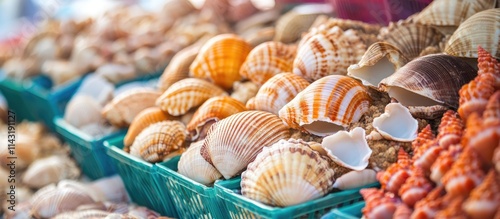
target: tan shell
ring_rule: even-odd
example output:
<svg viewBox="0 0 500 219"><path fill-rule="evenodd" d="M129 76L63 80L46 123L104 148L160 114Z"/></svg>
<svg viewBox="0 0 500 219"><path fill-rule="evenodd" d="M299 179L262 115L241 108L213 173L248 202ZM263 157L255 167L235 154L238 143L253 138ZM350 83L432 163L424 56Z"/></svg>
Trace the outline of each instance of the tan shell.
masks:
<svg viewBox="0 0 500 219"><path fill-rule="evenodd" d="M370 104L370 98L364 86L356 80L346 76L334 75L329 75L314 82L301 92L290 102L283 107L279 112L279 117L289 126L295 129L299 129L315 135L322 136L330 135L340 130L346 129L350 124L359 120L363 114L367 112Z"/></svg>
<svg viewBox="0 0 500 219"><path fill-rule="evenodd" d="M171 156L171 153L176 153L176 151L183 149L187 135L185 127L180 121L162 121L149 126L138 135L130 148L130 154L134 156L139 157L149 162L160 162Z"/></svg>
<svg viewBox="0 0 500 219"><path fill-rule="evenodd" d="M478 46L480 46L490 53L494 58L500 59L500 8L496 8L483 11L475 14L460 25L458 29L456 30L447 43L444 52L447 54L455 56L471 58L478 58Z"/></svg>
<svg viewBox="0 0 500 219"><path fill-rule="evenodd" d="M54 155L46 158L39 159L33 162L24 173L22 177L22 183L28 187L38 189L53 183L57 183L61 180L66 179L77 179L80 175L80 170L77 166L75 162L69 159L69 157L63 156Z"/></svg>
<svg viewBox="0 0 500 219"><path fill-rule="evenodd" d="M360 171L352 171L347 173L336 179L335 183L334 183L333 187L341 190L345 190L357 188L361 187L377 182L376 176L376 172L372 169L364 169Z"/></svg>
<svg viewBox="0 0 500 219"><path fill-rule="evenodd" d="M77 128L81 128L86 125L99 123L103 123L104 119L101 115L102 107L97 100L90 96L86 95L77 94L69 101L66 107L64 118L68 123Z"/></svg>
<svg viewBox="0 0 500 219"><path fill-rule="evenodd" d="M212 125L205 139L201 152L205 159L213 165L223 175L225 179L229 179L237 175L243 171L249 163L253 161L257 155L264 147L269 146L281 139L285 139L290 137L289 130L277 116L268 112L258 111L245 111L228 117Z"/></svg>
<svg viewBox="0 0 500 219"><path fill-rule="evenodd" d="M254 162L250 163L247 170L242 174L241 185L241 189L242 195L268 205L275 206L284 207L298 204L321 197L330 191L335 180L333 170L330 166L328 160L324 159L305 142L301 140L291 139L289 140L281 140L269 147L265 148L257 157Z"/></svg>
<svg viewBox="0 0 500 219"><path fill-rule="evenodd" d="M409 109L399 103L389 103L385 108L385 112L378 117L374 118L372 125L384 138L395 141L406 142L411 142L415 140L417 136L418 130L418 121L412 117ZM405 127L404 129L400 127Z"/></svg>
<svg viewBox="0 0 500 219"><path fill-rule="evenodd" d="M247 106L251 106L251 109L266 111L278 115L280 109L293 99L296 95L310 85L308 81L301 77L297 75L290 73L281 73L276 75L267 81L259 90L257 94L250 104L247 103Z"/></svg>
<svg viewBox="0 0 500 219"><path fill-rule="evenodd" d="M79 71L73 63L66 60L48 60L43 63L41 69L44 75L46 75L50 77L55 86L63 84L66 82L70 81L82 76L85 72Z"/></svg>
<svg viewBox="0 0 500 219"><path fill-rule="evenodd" d="M391 75L409 61L398 49L390 44L382 42L377 42L379 43L372 44L365 53L360 61L356 64L349 66L347 75L360 80L364 85L376 88L383 79Z"/></svg>
<svg viewBox="0 0 500 219"><path fill-rule="evenodd" d="M192 143L185 153L183 153L179 161L178 166L178 172L183 175L199 183L207 185L212 183L223 176L209 163L201 156L200 150L203 144L203 141L204 140Z"/></svg>
<svg viewBox="0 0 500 219"><path fill-rule="evenodd" d="M225 89L230 89L235 81L239 81L240 79L239 69L245 60L251 49L251 45L239 37L233 34L222 34L214 37L207 41L202 47L199 53L193 62L190 67L190 75L197 78L207 79L213 82L217 85Z"/></svg>
<svg viewBox="0 0 500 219"><path fill-rule="evenodd" d="M259 89L259 86L254 83L250 81L246 81L248 82L235 82L233 86L233 92L231 93L231 97L243 103L245 103L256 95Z"/></svg>
<svg viewBox="0 0 500 219"><path fill-rule="evenodd" d="M279 73L291 71L296 52L296 46L292 45L288 45L278 42L266 42L259 45L252 50L247 57L247 58L241 67L240 72L241 76L248 79L257 84L260 85L264 84L268 79Z"/></svg>
<svg viewBox="0 0 500 219"><path fill-rule="evenodd" d="M155 102L161 94L160 92L149 89L143 88L135 88L124 92L115 97L112 101L105 106L102 111L102 115L113 125L119 127L125 127L131 124L131 123L136 116L138 114L143 110L150 107L155 106Z"/></svg>
<svg viewBox="0 0 500 219"><path fill-rule="evenodd" d="M208 99L212 97L219 96L224 96L228 95L225 91L213 84L204 80L195 78L188 78L179 81L175 83L171 86L157 99L156 103L162 110L167 111L170 115L177 116L183 115L193 108L199 106Z"/></svg>
<svg viewBox="0 0 500 219"><path fill-rule="evenodd" d="M374 35L378 34L381 27L380 25L375 24L371 24L359 21L346 19L336 18L330 17L330 18L325 21L326 22L320 23L321 24L325 25L329 28L332 28L336 26L345 31L350 29L355 30L360 34L365 35Z"/></svg>
<svg viewBox="0 0 500 219"><path fill-rule="evenodd" d="M244 38L252 47L255 47L265 42L272 41L275 35L275 28L273 27L264 27L266 28L262 28L254 33L250 34Z"/></svg>
<svg viewBox="0 0 500 219"><path fill-rule="evenodd" d="M62 55L62 51L58 43L58 33L52 32L40 32L30 38L25 47L23 53L23 57L33 57L41 61L50 60L56 59Z"/></svg>
<svg viewBox="0 0 500 219"><path fill-rule="evenodd" d="M348 132L346 131L340 131L332 135L325 137L322 142L322 146L327 152L328 156L336 163L342 166L346 167L350 169L359 171L364 169L368 166L370 157L372 153L372 151L369 146L365 137L365 131L362 127L357 127L352 130Z"/></svg>
<svg viewBox="0 0 500 219"><path fill-rule="evenodd" d="M167 113L163 111L157 107L151 107L146 109L145 109L138 114L131 123L128 130L126 135L124 138L124 151L129 152L129 146L132 145L137 135L150 125L159 122L169 120L175 120L176 118L167 114Z"/></svg>
<svg viewBox="0 0 500 219"><path fill-rule="evenodd" d="M200 45L193 45L182 50L176 53L168 65L165 69L158 82L159 90L163 91L167 90L170 86L176 82L189 77L189 67L196 57L201 47Z"/></svg>
<svg viewBox="0 0 500 219"><path fill-rule="evenodd" d="M99 66L96 71L95 74L100 76L104 78L108 81L112 83L119 83L123 81L130 80L131 80L138 76L134 66L130 64L126 63L122 64L121 64L110 63Z"/></svg>

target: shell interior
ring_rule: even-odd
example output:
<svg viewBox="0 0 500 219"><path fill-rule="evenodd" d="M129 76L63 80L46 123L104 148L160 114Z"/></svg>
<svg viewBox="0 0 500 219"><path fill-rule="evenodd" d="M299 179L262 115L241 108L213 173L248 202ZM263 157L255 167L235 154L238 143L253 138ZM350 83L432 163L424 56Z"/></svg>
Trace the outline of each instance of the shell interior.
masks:
<svg viewBox="0 0 500 219"><path fill-rule="evenodd" d="M302 129L303 128L310 133L318 136L322 136L331 135L339 131L345 130L345 127L342 126L328 121L314 121L311 123L302 125Z"/></svg>
<svg viewBox="0 0 500 219"><path fill-rule="evenodd" d="M431 98L420 95L414 92L408 90L404 88L396 86L387 86L387 92L391 98L395 98L399 102L405 106L426 106L443 105L444 103L440 101L435 100Z"/></svg>
<svg viewBox="0 0 500 219"><path fill-rule="evenodd" d="M372 66L364 66L362 67L357 64L350 66L348 70L348 75L361 80L363 85L372 86L378 86L381 81L385 78L393 74L397 70L393 63L392 64L386 56Z"/></svg>
<svg viewBox="0 0 500 219"><path fill-rule="evenodd" d="M345 131L340 131L332 135L328 136L323 139L322 144L323 148L327 151L328 155L333 161L342 166L355 170L361 170L365 169L368 165L368 159L370 158L372 151L369 146L365 138L365 129L357 127L349 132Z"/></svg>
<svg viewBox="0 0 500 219"><path fill-rule="evenodd" d="M412 117L409 110L401 104L397 103L391 103L386 106L385 111L386 112L373 120L373 127L385 138L391 140L406 142L410 142L414 140L417 136L418 128L418 121Z"/></svg>

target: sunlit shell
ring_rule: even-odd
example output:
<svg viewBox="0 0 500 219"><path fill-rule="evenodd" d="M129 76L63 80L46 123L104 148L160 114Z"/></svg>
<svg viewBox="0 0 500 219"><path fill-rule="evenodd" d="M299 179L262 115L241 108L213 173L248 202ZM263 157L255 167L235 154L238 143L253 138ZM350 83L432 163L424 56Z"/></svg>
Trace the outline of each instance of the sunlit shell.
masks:
<svg viewBox="0 0 500 219"><path fill-rule="evenodd" d="M164 71L160 77L158 82L158 86L161 91L167 90L170 86L176 82L189 77L189 67L196 57L200 49L200 45L193 45L177 52L173 57Z"/></svg>
<svg viewBox="0 0 500 219"><path fill-rule="evenodd" d="M199 142L192 143L186 152L183 153L179 161L178 166L178 172L183 175L199 183L208 185L212 183L223 176L209 163L201 156L200 150L203 144L203 141L197 141Z"/></svg>
<svg viewBox="0 0 500 219"><path fill-rule="evenodd" d="M332 75L317 80L302 91L279 111L280 118L290 127L296 129L300 129L315 135L322 136L330 135L340 130L345 130L348 125L359 120L363 114L367 112L370 103L370 99L365 87L355 80L346 76Z"/></svg>
<svg viewBox="0 0 500 219"><path fill-rule="evenodd" d="M124 151L128 152L129 146L132 145L137 135L150 125L161 121L172 120L176 118L169 115L157 107L151 107L142 111L135 117L130 126L124 139Z"/></svg>
<svg viewBox="0 0 500 219"><path fill-rule="evenodd" d="M45 158L39 159L33 162L24 173L22 177L22 183L28 187L38 189L43 187L52 183L56 183L64 179L77 179L80 175L80 170L77 166L76 163L65 156L60 156L55 155Z"/></svg>
<svg viewBox="0 0 500 219"><path fill-rule="evenodd" d="M432 165L430 169L431 172L429 178L438 185L441 184L441 180L443 176L450 168L457 159L459 154L462 153L462 147L459 145L453 145L448 148L448 150L441 152L438 157Z"/></svg>
<svg viewBox="0 0 500 219"><path fill-rule="evenodd" d="M173 153L184 148L186 137L187 139L187 132L184 125L178 121L163 121L150 125L139 134L130 148L130 154L134 156L139 157L149 162L159 162L172 156L171 153Z"/></svg>
<svg viewBox="0 0 500 219"><path fill-rule="evenodd" d="M274 114L278 115L280 109L288 103L300 92L310 85L308 81L297 75L290 73L281 73L274 76L261 86L257 94L251 103L252 109L260 110L270 112Z"/></svg>
<svg viewBox="0 0 500 219"><path fill-rule="evenodd" d="M435 138L434 134L433 134L429 123L428 125L421 130L417 136L417 137L412 143L412 150L414 151L418 148Z"/></svg>
<svg viewBox="0 0 500 219"><path fill-rule="evenodd" d="M365 170L357 171L352 171L341 176L341 177L337 178L333 186L335 188L342 190L346 190L350 189L357 188L371 184L377 182L376 176L376 172L372 169L363 169Z"/></svg>
<svg viewBox="0 0 500 219"><path fill-rule="evenodd" d="M64 118L68 123L77 128L80 128L86 125L94 123L100 123L104 121L101 115L102 107L97 100L87 95L79 95L77 94L69 101L66 107L65 111Z"/></svg>
<svg viewBox="0 0 500 219"><path fill-rule="evenodd" d="M150 107L155 106L155 101L159 97L161 93L150 89L142 88L135 88L124 92L115 97L112 101L105 106L102 111L102 115L113 125L119 127L124 127L130 125L134 118L143 110Z"/></svg>
<svg viewBox="0 0 500 219"><path fill-rule="evenodd" d="M472 218L492 218L500 205L500 176L495 170L491 169L486 176L482 183L475 188L470 194L469 198L465 202L463 206L464 211Z"/></svg>
<svg viewBox="0 0 500 219"><path fill-rule="evenodd" d="M225 89L230 89L235 81L240 81L240 76L239 71L241 66L245 60L251 49L251 45L247 42L233 34L222 34L212 38L203 45L200 51L190 67L190 75L197 78L208 79L212 81L217 85Z"/></svg>
<svg viewBox="0 0 500 219"><path fill-rule="evenodd" d="M205 139L201 152L205 159L213 165L227 179L237 175L243 171L249 163L253 161L257 155L263 148L271 145L282 139L290 138L289 129L283 123L281 119L275 115L267 112L259 111L246 111L227 117L212 125Z"/></svg>
<svg viewBox="0 0 500 219"><path fill-rule="evenodd" d="M224 90L211 83L201 79L192 78L188 78L182 80L175 83L166 90L156 101L156 105L158 105L162 110L166 111L171 115L178 116L182 115L186 113L191 109L195 107L199 106L208 99L212 97L219 96L226 96L227 94Z"/></svg>
<svg viewBox="0 0 500 219"><path fill-rule="evenodd" d="M392 164L385 170L377 173L377 180L381 183L382 189L392 193L397 194L401 187L410 176L410 158L408 153L401 147L398 152L398 158L397 162Z"/></svg>
<svg viewBox="0 0 500 219"><path fill-rule="evenodd" d="M411 207L413 207L417 201L422 199L432 190L433 186L432 184L426 177L423 169L417 167L412 169L412 175L407 179L405 183L400 189L398 193L405 204Z"/></svg>
<svg viewBox="0 0 500 219"><path fill-rule="evenodd" d="M360 61L356 64L350 66L347 70L347 75L362 81L363 85L368 86L374 87L378 87L379 83L385 78L391 75L404 65L409 61L397 48L390 44L382 42L377 42L379 43L372 44L367 50Z"/></svg>
<svg viewBox="0 0 500 219"><path fill-rule="evenodd" d="M357 127L349 132L345 131L340 131L330 136L325 137L322 142L322 147L327 151L328 155L333 161L342 166L355 170L359 171L365 169L368 165L368 161L372 153L372 151L369 146L365 138L365 129Z"/></svg>
<svg viewBox="0 0 500 219"><path fill-rule="evenodd" d="M247 103L251 98L255 97L259 89L259 86L254 83L250 81L245 81L247 82L235 82L233 86L233 92L231 93L231 97L243 103Z"/></svg>
<svg viewBox="0 0 500 219"><path fill-rule="evenodd" d="M404 142L410 142L416 139L418 130L418 121L414 119L407 108L402 105L398 103L389 103L385 108L385 112L378 117L373 119L373 127L386 139Z"/></svg>
<svg viewBox="0 0 500 219"><path fill-rule="evenodd" d="M360 189L360 193L367 204L365 206L362 210L363 215L368 218L392 218L395 212L397 207L397 203L395 198L388 195L382 189L372 188Z"/></svg>
<svg viewBox="0 0 500 219"><path fill-rule="evenodd" d="M245 78L246 78L259 85L263 84L270 78L279 73L292 71L292 66L296 53L296 45L288 45L278 42L265 42L252 49L240 69L240 75Z"/></svg>
<svg viewBox="0 0 500 219"><path fill-rule="evenodd" d="M465 197L477 186L481 183L483 179L485 174L481 169L481 164L479 160L478 156L474 149L467 147L450 169L442 178L442 182L446 189L447 193L454 196L461 196Z"/></svg>
<svg viewBox="0 0 500 219"><path fill-rule="evenodd" d="M241 185L241 189L242 195L268 205L284 207L301 203L321 197L330 191L335 180L334 175L334 171L330 167L328 160L324 159L315 151L310 148L307 143L301 140L292 139L288 140L281 140L269 147L264 148L254 161L248 165L248 169L242 174ZM310 170L314 167L314 171Z"/></svg>

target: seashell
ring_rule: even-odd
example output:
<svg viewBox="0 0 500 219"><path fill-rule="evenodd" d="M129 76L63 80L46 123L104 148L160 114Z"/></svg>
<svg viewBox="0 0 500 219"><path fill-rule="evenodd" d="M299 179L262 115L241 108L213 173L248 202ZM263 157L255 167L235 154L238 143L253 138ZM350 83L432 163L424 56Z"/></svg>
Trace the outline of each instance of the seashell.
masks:
<svg viewBox="0 0 500 219"><path fill-rule="evenodd" d="M410 176L410 158L407 152L401 147L398 152L398 161L392 164L384 171L377 173L377 180L381 183L382 189L392 193L397 194L402 185L403 185Z"/></svg>
<svg viewBox="0 0 500 219"><path fill-rule="evenodd" d="M340 28L345 31L351 29L356 31L361 34L371 35L374 34L378 34L380 30L381 26L380 25L367 23L355 20L344 19L338 18L330 17L325 21L320 23L319 24L312 27L317 27L320 25L326 25L327 29L335 27L335 26ZM314 33L312 29L311 31L313 33ZM307 37L308 33L305 37Z"/></svg>
<svg viewBox="0 0 500 219"><path fill-rule="evenodd" d="M297 75L290 73L281 73L274 76L270 79L264 83L257 93L250 105L253 109L265 111L278 115L280 109L288 103L300 92L310 85L308 81Z"/></svg>
<svg viewBox="0 0 500 219"><path fill-rule="evenodd" d="M124 81L131 80L137 77L137 73L133 65L127 63L119 64L112 63L108 63L100 66L96 69L95 74L98 75L103 78L110 82L115 84Z"/></svg>
<svg viewBox="0 0 500 219"><path fill-rule="evenodd" d="M68 103L65 110L64 119L66 121L73 126L77 128L82 128L83 126L95 123L103 123L105 119L101 116L102 106L95 99L87 95L83 94L78 94L73 97Z"/></svg>
<svg viewBox="0 0 500 219"><path fill-rule="evenodd" d="M410 217L413 212L413 210L411 208L404 204L399 204L396 209L394 213L393 218L410 218Z"/></svg>
<svg viewBox="0 0 500 219"><path fill-rule="evenodd" d="M431 183L426 177L423 169L416 167L412 171L412 175L409 177L399 190L399 194L403 202L408 206L413 207L417 201L422 199L433 189L433 185Z"/></svg>
<svg viewBox="0 0 500 219"><path fill-rule="evenodd" d="M372 188L368 188L366 189L361 189L359 192L362 196L366 203L364 208L362 210L363 215L367 218L392 218L397 208L397 204L395 198L391 197L384 193L382 189Z"/></svg>
<svg viewBox="0 0 500 219"><path fill-rule="evenodd" d="M465 197L477 186L481 183L483 179L485 174L481 169L481 165L477 154L473 148L466 147L463 152L458 158L451 168L442 178L442 182L445 187L447 192L452 196L461 196Z"/></svg>
<svg viewBox="0 0 500 219"><path fill-rule="evenodd" d="M334 184L333 183L333 188L336 188L341 190L345 190L357 188L361 187L377 182L376 176L376 172L372 169L364 169L360 171L352 171L341 176L341 177L337 178Z"/></svg>
<svg viewBox="0 0 500 219"><path fill-rule="evenodd" d="M43 63L41 67L41 71L50 78L54 86L60 85L75 79L82 76L85 72L80 71L77 69L75 64L66 60L48 60Z"/></svg>
<svg viewBox="0 0 500 219"><path fill-rule="evenodd" d="M364 85L376 88L383 79L393 74L397 70L403 66L409 61L397 48L392 45L388 43L382 42L378 42L371 45L364 54L360 61L356 64L350 66L347 70L347 75L360 80Z"/></svg>
<svg viewBox="0 0 500 219"><path fill-rule="evenodd" d="M130 148L130 154L134 156L139 157L149 162L159 162L164 160L169 157L170 154L184 147L185 141L188 134L184 125L178 121L163 121L150 125L139 134Z"/></svg>
<svg viewBox="0 0 500 219"><path fill-rule="evenodd" d="M177 116L183 115L193 108L199 106L208 99L212 97L219 96L226 96L227 94L224 90L209 82L200 79L192 78L188 78L179 81L175 83L171 86L157 99L156 103L162 110L167 111L170 115Z"/></svg>
<svg viewBox="0 0 500 219"><path fill-rule="evenodd" d="M500 141L500 123L497 117L497 121L495 125L495 123L486 125L484 121L481 119L474 112L468 119L466 134L462 140L463 147L469 147L474 149L478 154L482 163L486 166L490 166L495 148L499 145Z"/></svg>
<svg viewBox="0 0 500 219"><path fill-rule="evenodd" d="M203 141L204 140L192 143L185 153L183 153L179 161L178 166L178 172L183 175L199 183L207 185L212 183L216 180L221 178L222 176L216 169L201 156L200 150L203 144Z"/></svg>
<svg viewBox="0 0 500 219"><path fill-rule="evenodd" d="M439 185L443 176L450 168L457 159L459 154L462 153L462 147L459 145L452 145L446 150L441 152L438 157L432 165L430 169L431 173L429 177L433 182Z"/></svg>
<svg viewBox="0 0 500 219"><path fill-rule="evenodd" d="M437 138L439 146L445 149L447 149L450 145L459 144L462 139L463 132L464 126L462 121L459 117L457 113L449 109L443 116L439 125Z"/></svg>
<svg viewBox="0 0 500 219"><path fill-rule="evenodd" d="M492 161L494 165L494 168L498 171L500 172L500 148L498 145L496 149L495 149Z"/></svg>
<svg viewBox="0 0 500 219"><path fill-rule="evenodd" d="M176 53L171 60L160 77L158 84L159 90L164 92L173 84L176 82L189 77L189 67L196 57L201 47L200 45L194 45L185 48Z"/></svg>
<svg viewBox="0 0 500 219"><path fill-rule="evenodd" d="M477 186L470 194L470 195L464 203L463 205L463 209L469 217L474 218L492 218L500 205L500 176L495 170L491 169L486 176L482 183Z"/></svg>
<svg viewBox="0 0 500 219"><path fill-rule="evenodd" d="M396 23L392 22L387 27L381 28L378 38L381 41L386 42L398 48L405 57L411 60L419 56L421 52L425 49L430 46L438 46L444 36L435 29L429 26L409 22L402 20Z"/></svg>
<svg viewBox="0 0 500 219"><path fill-rule="evenodd" d="M355 170L359 171L365 169L368 165L368 161L372 153L372 151L369 146L365 138L365 129L357 127L349 132L345 131L340 131L330 136L325 137L322 142L322 146L327 152L329 157L336 163L342 166Z"/></svg>
<svg viewBox="0 0 500 219"><path fill-rule="evenodd" d="M213 97L209 99L199 107L188 124L187 127L187 131L191 133L192 140L202 139L206 136L206 132L212 124L220 120L237 113L245 111L246 109L245 105L237 100L233 98L225 96L219 97Z"/></svg>
<svg viewBox="0 0 500 219"><path fill-rule="evenodd" d="M344 31L338 27L334 27L328 30L325 25L322 25L310 31L316 33L302 39L298 48L296 57L293 63L293 73L303 77L310 82L317 80L328 75L347 75L347 69L350 65L355 64L360 61L366 50L366 46L361 40L357 33L353 30Z"/></svg>
<svg viewBox="0 0 500 219"><path fill-rule="evenodd" d="M499 40L500 40L499 34L500 24L500 9L498 8L481 11L475 14L463 22L453 34L447 42L444 51L447 54L455 56L471 58L478 58L478 46L482 46L483 48L491 53L494 58L500 58ZM491 5L492 0L489 0Z"/></svg>
<svg viewBox="0 0 500 219"><path fill-rule="evenodd" d="M385 138L391 140L405 142L410 142L416 139L418 130L418 121L412 117L408 109L399 103L389 103L385 108L385 112L378 117L373 119L372 126ZM403 129L399 127L406 127Z"/></svg>
<svg viewBox="0 0 500 219"><path fill-rule="evenodd" d="M102 115L113 125L119 127L124 127L130 125L134 118L143 110L150 107L155 106L155 102L161 94L158 92L150 89L142 88L135 88L124 92L115 97L112 101L104 106L102 111Z"/></svg>
<svg viewBox="0 0 500 219"><path fill-rule="evenodd" d="M269 147L264 148L254 161L248 165L248 169L242 173L241 184L241 191L242 195L265 204L282 207L294 205L321 197L329 192L335 180L334 175L334 171L330 167L328 160L324 159L315 151L309 147L307 143L301 140L292 139L288 140L281 140ZM312 166L316 170L312 172L309 170Z"/></svg>
<svg viewBox="0 0 500 219"><path fill-rule="evenodd" d="M322 136L330 135L340 130L346 129L349 124L353 122L357 122L366 111L367 113L370 102L369 96L365 88L358 82L354 79L344 76L332 75L319 79L302 91L279 111L279 116L286 124L292 128L301 130L315 135Z"/></svg>
<svg viewBox="0 0 500 219"><path fill-rule="evenodd" d="M285 139L290 137L289 130L276 115L267 112L259 111L245 111L230 116L212 125L209 130L201 151L204 158L215 167L223 175L225 179L229 179L237 175L243 171L249 163L251 163L264 147L272 145L281 139Z"/></svg>
<svg viewBox="0 0 500 219"><path fill-rule="evenodd" d="M124 139L124 151L129 152L129 146L132 145L137 135L150 125L159 122L169 120L173 120L176 118L169 115L157 107L152 107L145 109L138 114L131 123L131 124Z"/></svg>
<svg viewBox="0 0 500 219"><path fill-rule="evenodd" d="M412 115L416 118L433 119L437 119L442 115L448 110L449 110L449 107L441 105L434 105L432 106L428 106L424 107L420 106L407 106L407 107Z"/></svg>
<svg viewBox="0 0 500 219"><path fill-rule="evenodd" d="M265 42L252 49L248 55L245 61L242 65L239 72L242 77L247 78L258 85L262 85L270 78L279 73L292 71L292 66L296 53L297 47L294 45L288 45L278 42Z"/></svg>
<svg viewBox="0 0 500 219"><path fill-rule="evenodd" d="M233 92L231 93L231 97L241 102L242 103L247 103L249 99L254 98L257 93L259 89L258 85L250 81L246 82L235 82L233 86Z"/></svg>
<svg viewBox="0 0 500 219"><path fill-rule="evenodd" d="M45 31L36 34L30 38L23 50L23 57L33 57L43 62L44 61L51 60L59 58L62 54L61 48L58 44L58 33L54 32Z"/></svg>
<svg viewBox="0 0 500 219"><path fill-rule="evenodd" d="M245 37L245 40L253 47L255 47L263 43L273 40L276 34L276 32L275 27L265 27L261 28L257 31Z"/></svg>
<svg viewBox="0 0 500 219"><path fill-rule="evenodd" d="M457 218L464 219L468 218L463 210L462 206L465 198L461 196L460 197L456 197L450 201L449 205L444 205L444 208L436 214L436 218Z"/></svg>
<svg viewBox="0 0 500 219"><path fill-rule="evenodd" d="M30 165L22 177L22 183L28 187L38 189L43 187L52 183L56 183L64 179L77 179L80 175L80 170L77 166L75 162L64 156L53 155L49 157L36 160Z"/></svg>
<svg viewBox="0 0 500 219"><path fill-rule="evenodd" d="M19 124L16 128L15 153L17 158L15 164L16 170L22 170L26 169L29 165L41 156L41 149L38 147L34 147L38 145L38 137L32 133L24 133L20 131ZM0 145L0 162L5 168L10 162L12 160L7 158L12 155L10 155L10 151L7 144ZM6 134L0 136L0 140L4 142L8 142L8 135Z"/></svg>
<svg viewBox="0 0 500 219"><path fill-rule="evenodd" d="M94 200L102 202L122 203L126 203L130 202L130 200L125 187L124 183L120 177L116 175L113 176L102 178L94 181L89 184L85 184L84 190L91 194ZM69 181L62 181L66 183Z"/></svg>
<svg viewBox="0 0 500 219"><path fill-rule="evenodd" d="M439 155L444 149L438 145L438 142L436 138L435 140L431 141L419 148L414 152L413 161L414 166L422 168L426 173L426 174L430 173L430 169L433 163L435 162Z"/></svg>
<svg viewBox="0 0 500 219"><path fill-rule="evenodd" d="M224 89L230 89L235 81L239 81L240 77L239 70L245 60L251 49L251 45L239 37L233 34L221 34L210 39L203 45L200 51L190 67L190 75L197 78L208 79Z"/></svg>
<svg viewBox="0 0 500 219"><path fill-rule="evenodd" d="M67 212L56 215L53 219L72 219L76 218L80 219L93 218L105 218L112 214L112 213L105 211L101 210L97 210L91 209L92 210L87 210L75 211Z"/></svg>
<svg viewBox="0 0 500 219"><path fill-rule="evenodd" d="M428 194L428 195L416 203L415 206L414 210L411 216L411 218L435 218L435 216L439 210L443 207L443 200L442 196L443 196L445 191L443 186L438 186L431 190Z"/></svg>
<svg viewBox="0 0 500 219"><path fill-rule="evenodd" d="M425 128L420 131L416 138L412 143L412 150L414 151L418 150L416 149L427 143L435 138L434 134L433 134L429 123Z"/></svg>
<svg viewBox="0 0 500 219"><path fill-rule="evenodd" d="M459 101L458 92L460 88L474 78L476 74L475 70L465 62L458 58L446 55L427 55L429 56L420 57L408 63L391 76L382 80L381 85L384 86L390 97L395 99L405 106L412 106L424 109L428 107L439 105L448 107L457 108Z"/></svg>
<svg viewBox="0 0 500 219"><path fill-rule="evenodd" d="M5 71L5 75L8 77L18 81L34 76L40 73L41 71L41 67L42 63L38 60L35 58L30 58L12 57L4 62L2 66L3 71Z"/></svg>
<svg viewBox="0 0 500 219"><path fill-rule="evenodd" d="M495 78L494 82L494 86L496 90L500 89L500 63L489 53L480 46L478 46L478 60L477 58L478 66L478 75L489 74L493 74L491 75Z"/></svg>

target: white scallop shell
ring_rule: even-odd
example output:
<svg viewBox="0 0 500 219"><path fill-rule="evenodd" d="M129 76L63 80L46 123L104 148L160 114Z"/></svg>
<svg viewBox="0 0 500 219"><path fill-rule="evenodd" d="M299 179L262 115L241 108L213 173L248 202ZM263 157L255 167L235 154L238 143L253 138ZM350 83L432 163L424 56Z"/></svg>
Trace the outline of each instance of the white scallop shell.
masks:
<svg viewBox="0 0 500 219"><path fill-rule="evenodd" d="M389 103L385 108L385 112L378 117L373 119L373 126L385 139L403 142L409 142L413 141L417 137L418 129L418 122L411 114L408 108L399 103Z"/></svg>
<svg viewBox="0 0 500 219"><path fill-rule="evenodd" d="M352 171L347 173L336 179L335 184L334 182L333 188L336 188L341 190L345 190L357 188L371 184L377 182L376 176L376 172L372 169L363 169L365 170L357 171Z"/></svg>
<svg viewBox="0 0 500 219"><path fill-rule="evenodd" d="M210 184L223 176L209 163L201 156L200 150L203 144L203 140L191 144L187 151L183 153L179 161L178 166L178 172L183 175L197 182L204 184Z"/></svg>
<svg viewBox="0 0 500 219"><path fill-rule="evenodd" d="M322 146L327 152L329 157L336 163L347 168L360 171L364 169L368 166L368 161L372 153L372 151L369 146L365 138L365 129L357 127L349 132L345 131L339 131L332 135L325 137L322 142Z"/></svg>

